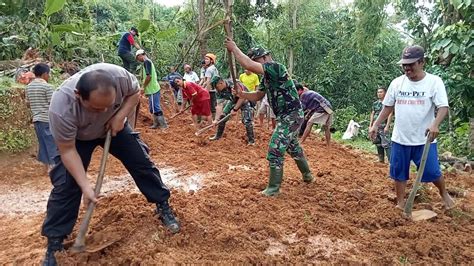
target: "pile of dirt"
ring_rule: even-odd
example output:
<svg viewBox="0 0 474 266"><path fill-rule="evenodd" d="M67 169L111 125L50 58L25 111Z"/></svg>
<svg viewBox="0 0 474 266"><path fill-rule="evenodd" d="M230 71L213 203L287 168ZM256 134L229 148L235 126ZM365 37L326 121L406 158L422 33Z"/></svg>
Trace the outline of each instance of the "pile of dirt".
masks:
<svg viewBox="0 0 474 266"><path fill-rule="evenodd" d="M195 136L189 112L169 121L170 129L165 131L147 129L151 123L144 99L137 129L152 151L151 157L161 167L171 167L184 178L199 173L206 175L199 187L193 190L172 189L171 204L181 223L182 231L174 236L165 230L154 213L154 207L137 191L127 190L109 194L101 200L94 214L87 242L92 245L105 241L117 235L123 236L119 241L99 252L76 254L66 251L57 256L61 263L68 264L86 263L113 264L213 263L316 263L321 262L395 264L401 263L452 264L467 264L474 261L474 242L473 197L469 192L467 198L458 198L456 209L444 212L439 203L441 199L430 185L425 189L416 206L434 209L439 215L432 220L415 223L404 219L395 207L391 180L387 178L388 166L377 162L374 156L346 148L337 144L327 149L319 137L313 136L303 146L316 180L313 184L305 184L296 166L290 157L286 158L282 195L274 198L267 198L258 193L266 186L268 175L268 164L265 158L267 146L271 132L263 128L256 128L256 146L246 146L244 127L236 116L228 124L223 139L216 142L203 141ZM43 256L45 240L39 235L43 214L8 214L0 213L0 261L17 264L38 264ZM18 167L19 161L0 169L0 191L16 188L45 190L49 186L47 177L30 168ZM448 186L471 190L474 184L473 175L446 175ZM116 159L111 159L106 170L107 176L121 176L127 172ZM97 175L101 151L94 154L89 173L92 179ZM76 228L69 240L73 241L76 234ZM169 118L170 112L166 106L165 113Z"/></svg>

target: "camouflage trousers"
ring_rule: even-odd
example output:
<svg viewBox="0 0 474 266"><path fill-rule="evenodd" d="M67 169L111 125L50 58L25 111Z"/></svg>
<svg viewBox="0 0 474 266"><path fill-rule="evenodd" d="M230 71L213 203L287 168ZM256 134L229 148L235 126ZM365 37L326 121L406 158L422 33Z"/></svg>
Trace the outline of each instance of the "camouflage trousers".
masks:
<svg viewBox="0 0 474 266"><path fill-rule="evenodd" d="M302 123L304 119L304 115L302 111L295 111L282 117L278 117L276 127L272 135L269 145L269 149L267 155L267 160L269 161L270 167L281 169L283 168L285 152L288 152L293 159L297 159L304 158L304 153L299 143L298 136L299 130Z"/></svg>

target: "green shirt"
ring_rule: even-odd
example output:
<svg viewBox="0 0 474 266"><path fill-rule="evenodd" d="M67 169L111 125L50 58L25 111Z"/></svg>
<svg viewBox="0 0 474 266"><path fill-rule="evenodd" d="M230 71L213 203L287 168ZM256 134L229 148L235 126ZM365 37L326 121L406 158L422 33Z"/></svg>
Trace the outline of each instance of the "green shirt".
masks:
<svg viewBox="0 0 474 266"><path fill-rule="evenodd" d="M144 82L148 75L150 75L151 79L146 88L144 88L145 95L151 95L156 93L160 91L160 86L157 80L157 76L153 62L149 59L148 58L144 60L143 80Z"/></svg>
<svg viewBox="0 0 474 266"><path fill-rule="evenodd" d="M296 88L292 79L290 78L285 66L279 63L273 62L269 62L262 65L264 69L264 75L259 90L266 93L273 111L277 117L284 117L296 111L298 112L302 112L302 108Z"/></svg>

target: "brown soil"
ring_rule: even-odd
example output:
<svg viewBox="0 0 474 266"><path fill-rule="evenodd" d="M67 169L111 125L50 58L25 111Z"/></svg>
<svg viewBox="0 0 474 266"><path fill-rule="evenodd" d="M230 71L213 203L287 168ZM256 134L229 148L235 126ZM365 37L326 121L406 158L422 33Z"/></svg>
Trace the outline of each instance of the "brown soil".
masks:
<svg viewBox="0 0 474 266"><path fill-rule="evenodd" d="M335 144L330 148L326 148L323 141L314 136L303 146L316 179L313 184L305 184L291 158L286 157L285 174L281 195L275 198L262 197L259 193L267 183L268 169L265 157L270 131L256 127L257 146L245 146L244 128L236 118L229 122L223 139L217 142L203 142L195 137L189 113L182 115L169 122L171 128L166 132L148 129L149 118L143 101L138 127L142 137L152 150L151 158L161 167L173 167L183 179L197 173L206 175L201 188L194 191L172 190L171 204L182 225L182 231L175 235L167 233L154 214L154 206L146 202L143 196L134 190L125 190L109 194L100 201L92 219L88 240L89 246L99 245L120 235L120 240L99 252L77 254L67 251L57 256L63 264L89 263L110 264L214 263L250 263L254 264L283 263L365 263L388 264L412 263L441 264L468 264L474 261L474 217L472 192L465 198L457 198L457 207L450 211L443 211L435 188L429 184L419 198L415 208L431 208L439 215L430 221L414 222L404 219L394 206L392 184L387 175L388 165L376 163L374 156ZM30 211L25 204L14 205L18 212L6 211L5 204L16 204L3 196L0 209L0 262L26 265L39 264L44 253L45 239L39 234L44 214ZM0 193L6 195L36 198L35 193L46 195L51 185L32 157L27 154L10 158L2 158L0 173ZM446 176L448 187L472 190L474 179L472 175L450 175ZM109 159L105 182L127 173L116 159ZM101 152L96 152L89 173L92 181L97 174ZM77 227L69 240L74 239ZM166 116L172 115L167 108Z"/></svg>

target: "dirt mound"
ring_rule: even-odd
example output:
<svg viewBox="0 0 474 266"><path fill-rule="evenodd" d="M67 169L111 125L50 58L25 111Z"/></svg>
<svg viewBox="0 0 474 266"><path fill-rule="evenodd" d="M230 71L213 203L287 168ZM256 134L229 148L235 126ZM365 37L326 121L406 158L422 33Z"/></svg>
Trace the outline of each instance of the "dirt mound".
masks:
<svg viewBox="0 0 474 266"><path fill-rule="evenodd" d="M102 199L94 214L88 239L90 245L105 241L114 235L123 236L119 241L99 252L76 254L66 251L57 257L65 264L89 263L112 264L214 263L246 263L257 264L334 262L339 263L364 263L387 264L414 263L469 264L474 260L474 246L472 197L457 199L458 207L452 211L443 211L439 205L440 199L435 189L424 188L423 197L418 199L417 207L430 207L439 214L435 219L415 223L404 219L394 207L392 185L387 175L388 165L375 163L375 157L337 145L327 148L316 136L303 145L317 181L305 185L292 159L287 156L281 196L274 198L263 197L259 193L267 183L268 169L265 157L270 132L260 128L256 129L257 146L245 146L245 129L236 116L229 122L222 140L203 144L195 137L189 112L169 122L171 128L165 132L147 129L151 122L143 102L137 129L152 151L151 157L161 167L173 167L181 176L190 177L198 172L208 176L195 190L172 189L171 203L182 225L182 232L173 236L165 230L155 215L153 205L147 202L141 194L133 190L113 193ZM31 214L19 216L4 215L0 217L0 261L17 264L38 264L44 252L45 240L39 235L43 215ZM1 170L2 177L9 171L10 178L1 178L0 185L5 187L20 186L28 182L28 187L44 188L48 178L39 176L36 181L30 181L32 169L24 168L12 172L13 164ZM473 175L446 175L449 187L473 188ZM119 176L127 173L116 159L111 159L106 170L107 176ZM97 173L101 152L94 154L89 175L93 178ZM172 114L165 107L167 118ZM76 230L69 239L74 239Z"/></svg>

